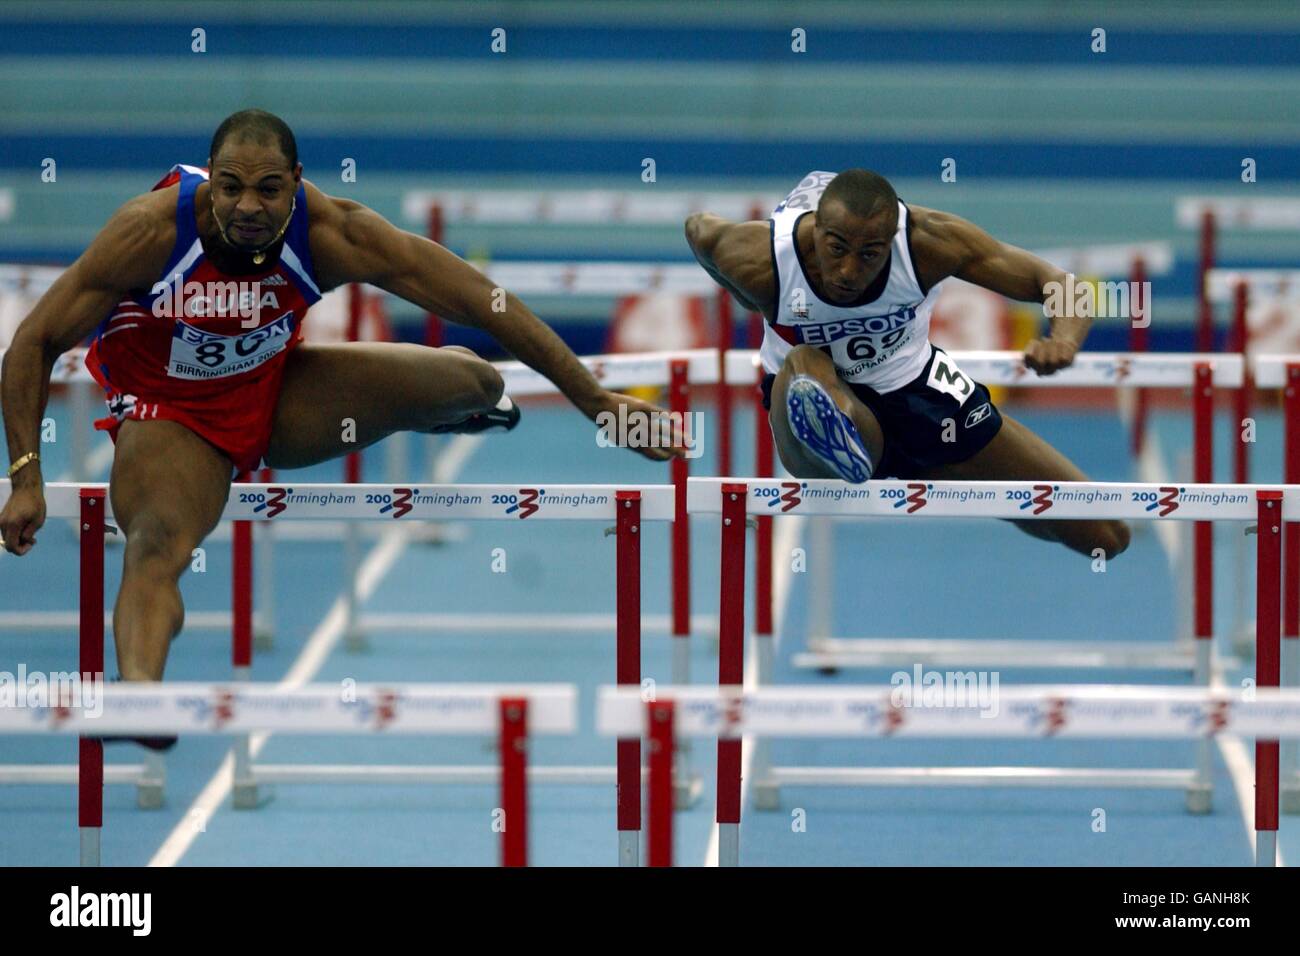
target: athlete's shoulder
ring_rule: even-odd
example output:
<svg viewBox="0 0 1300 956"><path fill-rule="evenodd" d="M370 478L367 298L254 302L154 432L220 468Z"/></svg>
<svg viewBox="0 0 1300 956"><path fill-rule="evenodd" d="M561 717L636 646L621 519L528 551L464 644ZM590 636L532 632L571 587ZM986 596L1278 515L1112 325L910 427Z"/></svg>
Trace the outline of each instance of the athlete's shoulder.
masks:
<svg viewBox="0 0 1300 956"><path fill-rule="evenodd" d="M310 225L314 228L318 225L330 228L339 228L349 210L365 208L354 201L327 195L310 181L304 178L302 184L306 199Z"/></svg>
<svg viewBox="0 0 1300 956"><path fill-rule="evenodd" d="M380 215L364 205L353 200L327 195L304 178L303 186L307 201L309 221L309 241L319 287L324 291L358 279L356 251L361 248L381 255L392 246L397 230Z"/></svg>
<svg viewBox="0 0 1300 956"><path fill-rule="evenodd" d="M124 290L149 287L163 271L176 241L176 205L179 186L170 186L133 197L120 206L97 235L76 265L84 281L97 286L111 285Z"/></svg>
<svg viewBox="0 0 1300 956"><path fill-rule="evenodd" d="M907 239L917 273L923 288L928 289L941 280L953 274L965 257L968 246L968 231L974 227L966 220L951 213L908 204Z"/></svg>
<svg viewBox="0 0 1300 956"><path fill-rule="evenodd" d="M766 307L774 305L777 293L776 264L773 257L772 224L770 220L757 220L730 224L713 250L713 261L721 272L733 280L754 304Z"/></svg>
<svg viewBox="0 0 1300 956"><path fill-rule="evenodd" d="M387 223L380 215L361 203L345 198L330 196L304 178L302 182L307 202L310 238L313 245L339 239L354 243L366 241L368 235L377 225Z"/></svg>

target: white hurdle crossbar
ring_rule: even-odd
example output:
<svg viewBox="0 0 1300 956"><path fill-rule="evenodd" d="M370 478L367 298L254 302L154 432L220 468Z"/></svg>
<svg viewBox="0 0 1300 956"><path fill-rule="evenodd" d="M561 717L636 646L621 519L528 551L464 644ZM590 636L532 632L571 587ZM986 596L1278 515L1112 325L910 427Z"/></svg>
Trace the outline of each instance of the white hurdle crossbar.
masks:
<svg viewBox="0 0 1300 956"><path fill-rule="evenodd" d="M1015 520L1094 519L1224 521L1255 521L1258 532L1257 684L1278 687L1280 668L1282 523L1300 518L1300 486L1276 486L1190 484L1173 487L1144 483L1046 482L871 481L858 485L823 479L690 479L687 506L694 513L721 514L720 685L743 686L745 529L751 516L795 517L808 516L1011 519ZM972 769L960 784L978 786L1020 786L1024 785L1166 787L1185 789L1190 812L1209 812L1211 799L1211 750L1204 740L1198 750L1196 768L1184 771L1126 771L1028 767ZM753 764L756 806L764 810L776 807L782 782L819 786L896 786L900 779L923 785L952 785L954 781L935 776L930 768L772 768L764 747L758 746ZM740 742L719 741L718 815L721 851L731 860L738 848ZM909 661L903 653L888 659L910 663L934 661L917 651ZM759 642L759 654L773 654L770 638ZM1260 759L1278 761L1276 744ZM1009 654L1004 666L1015 667L1017 662Z"/></svg>

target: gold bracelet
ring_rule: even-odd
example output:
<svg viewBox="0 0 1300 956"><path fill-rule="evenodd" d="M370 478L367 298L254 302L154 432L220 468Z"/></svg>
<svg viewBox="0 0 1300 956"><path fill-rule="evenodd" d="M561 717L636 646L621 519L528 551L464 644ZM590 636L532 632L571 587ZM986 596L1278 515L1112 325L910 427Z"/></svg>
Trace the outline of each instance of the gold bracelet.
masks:
<svg viewBox="0 0 1300 956"><path fill-rule="evenodd" d="M7 474L10 478L19 470L31 462L40 462L40 455L36 452L30 452L18 458L10 466Z"/></svg>

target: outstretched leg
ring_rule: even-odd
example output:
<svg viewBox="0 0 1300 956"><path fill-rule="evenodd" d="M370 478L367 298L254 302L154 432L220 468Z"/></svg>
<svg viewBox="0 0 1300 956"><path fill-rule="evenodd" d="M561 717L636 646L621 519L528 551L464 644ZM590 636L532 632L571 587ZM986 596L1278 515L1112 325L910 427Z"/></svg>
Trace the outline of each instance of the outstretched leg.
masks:
<svg viewBox="0 0 1300 956"><path fill-rule="evenodd" d="M429 431L493 409L504 392L502 379L493 366L462 347L432 348L408 343L349 343L334 345L301 345L288 357L266 457L267 465L278 468L305 467L359 450L398 431Z"/></svg>
<svg viewBox="0 0 1300 956"><path fill-rule="evenodd" d="M989 481L1088 481L1087 477L1074 463L1028 428L1003 412L1003 424L990 443L966 461L926 470L917 477L933 479ZM1124 551L1129 544L1130 532L1126 523L1118 520L1025 520L1012 523L1035 537L1062 543L1073 550L1092 557L1100 549L1108 559Z"/></svg>

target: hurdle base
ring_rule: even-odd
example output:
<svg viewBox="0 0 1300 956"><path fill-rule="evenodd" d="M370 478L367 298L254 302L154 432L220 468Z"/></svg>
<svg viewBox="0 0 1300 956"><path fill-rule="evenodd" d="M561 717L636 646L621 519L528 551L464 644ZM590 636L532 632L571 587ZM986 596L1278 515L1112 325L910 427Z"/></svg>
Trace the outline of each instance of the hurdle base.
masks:
<svg viewBox="0 0 1300 956"><path fill-rule="evenodd" d="M270 803L274 797L273 789L254 782L237 782L232 787L232 808L239 810L250 810L257 809Z"/></svg>
<svg viewBox="0 0 1300 956"><path fill-rule="evenodd" d="M1003 766L969 767L771 767L765 778L754 785L754 807L761 810L778 810L781 786L842 787L911 787L934 788L970 787L1005 788L1063 788L1178 789L1187 791L1189 811L1208 812L1210 789L1196 783L1194 770L1071 768ZM1204 802L1205 810L1192 809L1194 792Z"/></svg>
<svg viewBox="0 0 1300 956"><path fill-rule="evenodd" d="M949 666L1019 668L1134 668L1175 671L1191 674L1196 670L1196 648L1190 642L1160 645L1144 642L1004 641L980 641L965 639L826 638L809 643L809 650L793 656L793 664L800 669L860 669L919 665L939 667ZM1219 658L1216 662L1219 667L1228 669L1240 666L1242 662L1234 658Z"/></svg>
<svg viewBox="0 0 1300 956"><path fill-rule="evenodd" d="M75 764L37 764L33 765L0 765L0 784L33 784L37 785L60 784L76 785L79 781L79 767ZM141 785L150 782L149 768L142 764L106 764L104 766L103 781L105 785Z"/></svg>
<svg viewBox="0 0 1300 956"><path fill-rule="evenodd" d="M688 810L695 806L701 798L703 793L703 779L697 774L692 773L685 779L678 778L674 780L674 809L679 810Z"/></svg>
<svg viewBox="0 0 1300 956"><path fill-rule="evenodd" d="M255 764L250 767L251 777L257 782L249 785L254 789L261 784L316 784L337 783L360 784L451 784L488 785L500 783L499 765L427 766L383 765L325 765ZM616 770L615 766L528 766L527 771L528 784L557 785L616 785ZM643 768L642 777L647 779L648 771Z"/></svg>
<svg viewBox="0 0 1300 956"><path fill-rule="evenodd" d="M357 627L373 632L394 631L420 631L435 637L449 632L466 631L488 631L581 634L614 634L617 628L617 619L614 613L563 612L542 614L465 612L456 613L396 612L370 612L357 615ZM717 616L713 614L697 614L690 617L691 634L697 636L711 634L716 641ZM664 614L648 614L641 617L643 633L670 633L672 628L671 616Z"/></svg>
<svg viewBox="0 0 1300 956"><path fill-rule="evenodd" d="M367 633L358 628L350 628L344 633L342 642L345 650L351 653L363 653L370 650L371 645Z"/></svg>
<svg viewBox="0 0 1300 956"><path fill-rule="evenodd" d="M269 651L273 649L274 644L273 637L273 632L269 629L259 628L254 630L253 637L253 644L255 649L261 651Z"/></svg>
<svg viewBox="0 0 1300 956"><path fill-rule="evenodd" d="M139 809L154 810L163 808L165 800L165 777L161 755L150 754L146 764L105 764L103 779L104 785L132 785L136 787L136 804ZM79 767L75 765L8 765L0 766L0 784L33 785L76 785L79 781Z"/></svg>
<svg viewBox="0 0 1300 956"><path fill-rule="evenodd" d="M1280 792L1280 807L1283 813L1290 815L1300 814L1300 784L1291 783L1283 786Z"/></svg>
<svg viewBox="0 0 1300 956"><path fill-rule="evenodd" d="M1256 648L1256 636L1254 622L1245 623L1234 632L1230 645L1233 653L1246 662L1254 659Z"/></svg>
<svg viewBox="0 0 1300 956"><path fill-rule="evenodd" d="M165 759L161 753L150 752L146 754L141 776L137 784L136 804L139 809L149 810L160 809L164 806L166 771Z"/></svg>
<svg viewBox="0 0 1300 956"><path fill-rule="evenodd" d="M1185 803L1187 811L1192 814L1200 815L1209 814L1212 810L1212 786L1208 784L1193 784L1186 792Z"/></svg>

